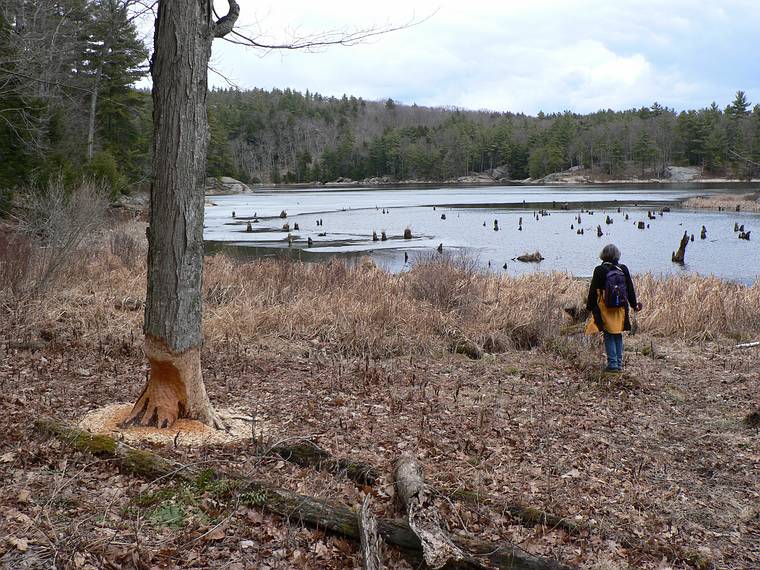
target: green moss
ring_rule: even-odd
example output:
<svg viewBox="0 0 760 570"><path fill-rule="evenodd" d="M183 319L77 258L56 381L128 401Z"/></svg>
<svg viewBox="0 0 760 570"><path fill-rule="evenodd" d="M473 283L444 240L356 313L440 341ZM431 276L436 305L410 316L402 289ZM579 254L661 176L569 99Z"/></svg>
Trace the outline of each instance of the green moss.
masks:
<svg viewBox="0 0 760 570"><path fill-rule="evenodd" d="M455 500L459 500L468 503L477 503L481 501L481 497L479 492L474 490L466 489L458 489L451 493L450 497Z"/></svg>
<svg viewBox="0 0 760 570"><path fill-rule="evenodd" d="M72 439L72 444L77 450L90 453L96 456L111 456L115 454L117 444L115 440L107 436L77 433Z"/></svg>
<svg viewBox="0 0 760 570"><path fill-rule="evenodd" d="M716 568L712 561L711 561L700 553L693 551L685 551L682 556L683 561L698 570L712 570Z"/></svg>
<svg viewBox="0 0 760 570"><path fill-rule="evenodd" d="M167 461L151 452L137 449L130 449L125 452L122 464L128 471L148 477L164 475L172 469Z"/></svg>
<svg viewBox="0 0 760 570"><path fill-rule="evenodd" d="M526 507L521 510L518 516L522 520L527 523L536 524L540 524L545 520L545 516L544 512L538 509L531 507Z"/></svg>

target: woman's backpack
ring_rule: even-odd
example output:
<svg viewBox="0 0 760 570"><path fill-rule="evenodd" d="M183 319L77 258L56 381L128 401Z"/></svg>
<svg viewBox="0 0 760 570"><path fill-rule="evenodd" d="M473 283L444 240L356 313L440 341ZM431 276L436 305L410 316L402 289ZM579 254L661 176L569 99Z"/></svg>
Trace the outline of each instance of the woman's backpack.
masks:
<svg viewBox="0 0 760 570"><path fill-rule="evenodd" d="M625 307L628 303L628 295L625 275L621 268L616 265L610 264L611 266L606 275L605 280L605 286L603 296L605 305L609 308L614 308Z"/></svg>

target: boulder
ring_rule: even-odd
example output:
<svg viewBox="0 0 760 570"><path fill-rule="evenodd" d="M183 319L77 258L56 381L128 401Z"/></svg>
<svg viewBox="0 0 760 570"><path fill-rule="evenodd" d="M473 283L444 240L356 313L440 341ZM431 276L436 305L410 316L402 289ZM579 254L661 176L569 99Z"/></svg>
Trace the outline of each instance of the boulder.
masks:
<svg viewBox="0 0 760 570"><path fill-rule="evenodd" d="M491 171L490 174L495 180L505 180L503 179L509 180L510 177L509 166L505 164L505 165L498 166Z"/></svg>
<svg viewBox="0 0 760 570"><path fill-rule="evenodd" d="M240 181L230 177L208 177L206 180L206 194L237 194L249 192L251 191L250 187Z"/></svg>

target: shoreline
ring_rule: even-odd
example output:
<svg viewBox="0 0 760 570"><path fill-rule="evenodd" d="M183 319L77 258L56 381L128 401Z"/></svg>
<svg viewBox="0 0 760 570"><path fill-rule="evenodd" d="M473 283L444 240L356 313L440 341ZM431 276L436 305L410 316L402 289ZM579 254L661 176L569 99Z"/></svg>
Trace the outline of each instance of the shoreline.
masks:
<svg viewBox="0 0 760 570"><path fill-rule="evenodd" d="M711 178L685 181L651 180L631 180L585 181L581 182L573 181L484 181L480 182L430 181L419 181L411 180L382 183L346 182L310 183L269 184L264 183L248 185L251 194L260 191L338 190L379 189L450 188L480 188L514 186L519 187L542 187L595 188L637 186L656 187L674 187L681 188L693 186L729 185L738 189L756 188L760 189L760 179L755 179L750 182L734 179ZM206 192L206 196L245 194L250 192L225 192L213 191Z"/></svg>

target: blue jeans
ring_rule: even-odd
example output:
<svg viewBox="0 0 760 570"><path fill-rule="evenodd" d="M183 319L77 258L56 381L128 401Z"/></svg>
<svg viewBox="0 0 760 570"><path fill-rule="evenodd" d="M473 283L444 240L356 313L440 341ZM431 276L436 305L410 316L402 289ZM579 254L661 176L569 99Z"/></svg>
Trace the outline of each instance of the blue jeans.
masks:
<svg viewBox="0 0 760 570"><path fill-rule="evenodd" d="M616 334L605 332L604 333L604 344L608 362L607 366L609 369L622 370L623 354L623 338L622 334Z"/></svg>

